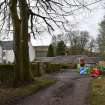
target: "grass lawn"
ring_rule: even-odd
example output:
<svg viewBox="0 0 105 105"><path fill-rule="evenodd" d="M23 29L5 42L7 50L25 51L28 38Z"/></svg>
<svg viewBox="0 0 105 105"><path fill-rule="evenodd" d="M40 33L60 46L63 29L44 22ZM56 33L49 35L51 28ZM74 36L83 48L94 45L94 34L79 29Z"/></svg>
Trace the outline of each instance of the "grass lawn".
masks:
<svg viewBox="0 0 105 105"><path fill-rule="evenodd" d="M90 95L91 95L90 99L90 103L92 103L89 105L105 105L105 77L100 77L96 78L93 78L91 82L91 91Z"/></svg>
<svg viewBox="0 0 105 105"><path fill-rule="evenodd" d="M48 79L50 80L44 79L46 80L42 79L44 80L40 79L38 79L38 80L29 85L24 86L17 88L0 88L0 105L6 105L4 104L8 105L6 104L11 103L18 99L20 99L24 97L32 94L43 88L44 88L50 85L55 83L57 81L53 80Z"/></svg>

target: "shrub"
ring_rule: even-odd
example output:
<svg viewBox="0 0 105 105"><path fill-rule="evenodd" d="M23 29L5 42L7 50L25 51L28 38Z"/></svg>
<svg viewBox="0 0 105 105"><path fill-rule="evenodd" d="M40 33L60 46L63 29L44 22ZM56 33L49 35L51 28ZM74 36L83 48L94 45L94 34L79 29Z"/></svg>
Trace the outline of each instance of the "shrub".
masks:
<svg viewBox="0 0 105 105"><path fill-rule="evenodd" d="M13 70L14 68L14 64L0 64L0 70Z"/></svg>
<svg viewBox="0 0 105 105"><path fill-rule="evenodd" d="M77 64L75 63L61 63L61 68L64 69L76 69L77 68Z"/></svg>
<svg viewBox="0 0 105 105"><path fill-rule="evenodd" d="M61 68L64 69L69 69L69 63L61 63Z"/></svg>
<svg viewBox="0 0 105 105"><path fill-rule="evenodd" d="M0 80L1 84L9 84L9 86L12 82L13 84L14 76L14 65L12 64L0 64Z"/></svg>
<svg viewBox="0 0 105 105"><path fill-rule="evenodd" d="M64 42L64 40L63 42L62 40L58 42L56 50L56 54L57 56L64 55L65 55L65 50L66 46Z"/></svg>
<svg viewBox="0 0 105 105"><path fill-rule="evenodd" d="M54 57L54 47L51 43L48 48L47 57Z"/></svg>
<svg viewBox="0 0 105 105"><path fill-rule="evenodd" d="M46 67L46 73L51 73L60 71L61 67L62 66L58 63L48 63Z"/></svg>
<svg viewBox="0 0 105 105"><path fill-rule="evenodd" d="M41 72L39 66L40 66L39 63L41 62L35 62L31 63L31 70L34 77L41 76Z"/></svg>
<svg viewBox="0 0 105 105"><path fill-rule="evenodd" d="M12 82L13 84L15 74L14 73L14 64L0 64L0 84L7 85L12 85ZM39 61L38 63L34 62L36 63L31 63L31 68L33 76L41 76L40 70L39 67Z"/></svg>
<svg viewBox="0 0 105 105"><path fill-rule="evenodd" d="M77 68L77 64L75 63L70 63L69 65L69 69L76 69Z"/></svg>

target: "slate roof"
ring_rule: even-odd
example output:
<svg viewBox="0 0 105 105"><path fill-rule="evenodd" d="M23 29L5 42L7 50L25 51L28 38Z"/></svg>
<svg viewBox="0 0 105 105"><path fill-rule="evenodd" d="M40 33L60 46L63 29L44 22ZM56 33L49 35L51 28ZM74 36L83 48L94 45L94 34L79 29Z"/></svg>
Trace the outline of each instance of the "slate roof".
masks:
<svg viewBox="0 0 105 105"><path fill-rule="evenodd" d="M3 50L13 50L13 41L0 41L0 44Z"/></svg>

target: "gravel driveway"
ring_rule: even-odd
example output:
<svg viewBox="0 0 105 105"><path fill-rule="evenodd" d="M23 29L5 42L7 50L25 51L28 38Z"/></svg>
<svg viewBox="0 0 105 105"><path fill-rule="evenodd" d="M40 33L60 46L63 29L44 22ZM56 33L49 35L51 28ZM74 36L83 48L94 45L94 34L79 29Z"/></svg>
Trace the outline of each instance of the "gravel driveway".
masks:
<svg viewBox="0 0 105 105"><path fill-rule="evenodd" d="M53 75L52 74L52 78L54 78L58 80L59 81L55 84L47 88L42 90L31 96L29 96L22 100L16 104L14 105L89 105L88 98L89 93L89 89L90 77L85 76L81 76L78 74L73 70L65 70L65 72L60 73Z"/></svg>

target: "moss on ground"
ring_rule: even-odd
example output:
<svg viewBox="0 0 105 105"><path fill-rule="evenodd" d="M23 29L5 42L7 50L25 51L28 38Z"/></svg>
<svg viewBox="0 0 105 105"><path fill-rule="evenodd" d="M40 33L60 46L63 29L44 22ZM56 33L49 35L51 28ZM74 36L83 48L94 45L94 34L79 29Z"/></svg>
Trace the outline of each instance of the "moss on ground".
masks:
<svg viewBox="0 0 105 105"><path fill-rule="evenodd" d="M91 83L91 87L90 98L90 102L91 104L89 105L105 105L105 77L97 77L99 78L92 79Z"/></svg>
<svg viewBox="0 0 105 105"><path fill-rule="evenodd" d="M29 95L31 95L35 93L39 90L48 86L50 86L50 85L55 83L57 81L53 80L49 79L50 80L45 79L41 80L43 79L39 79L37 80L31 84L24 86L16 88L0 88L0 105L6 105L14 102L15 101L25 97Z"/></svg>

